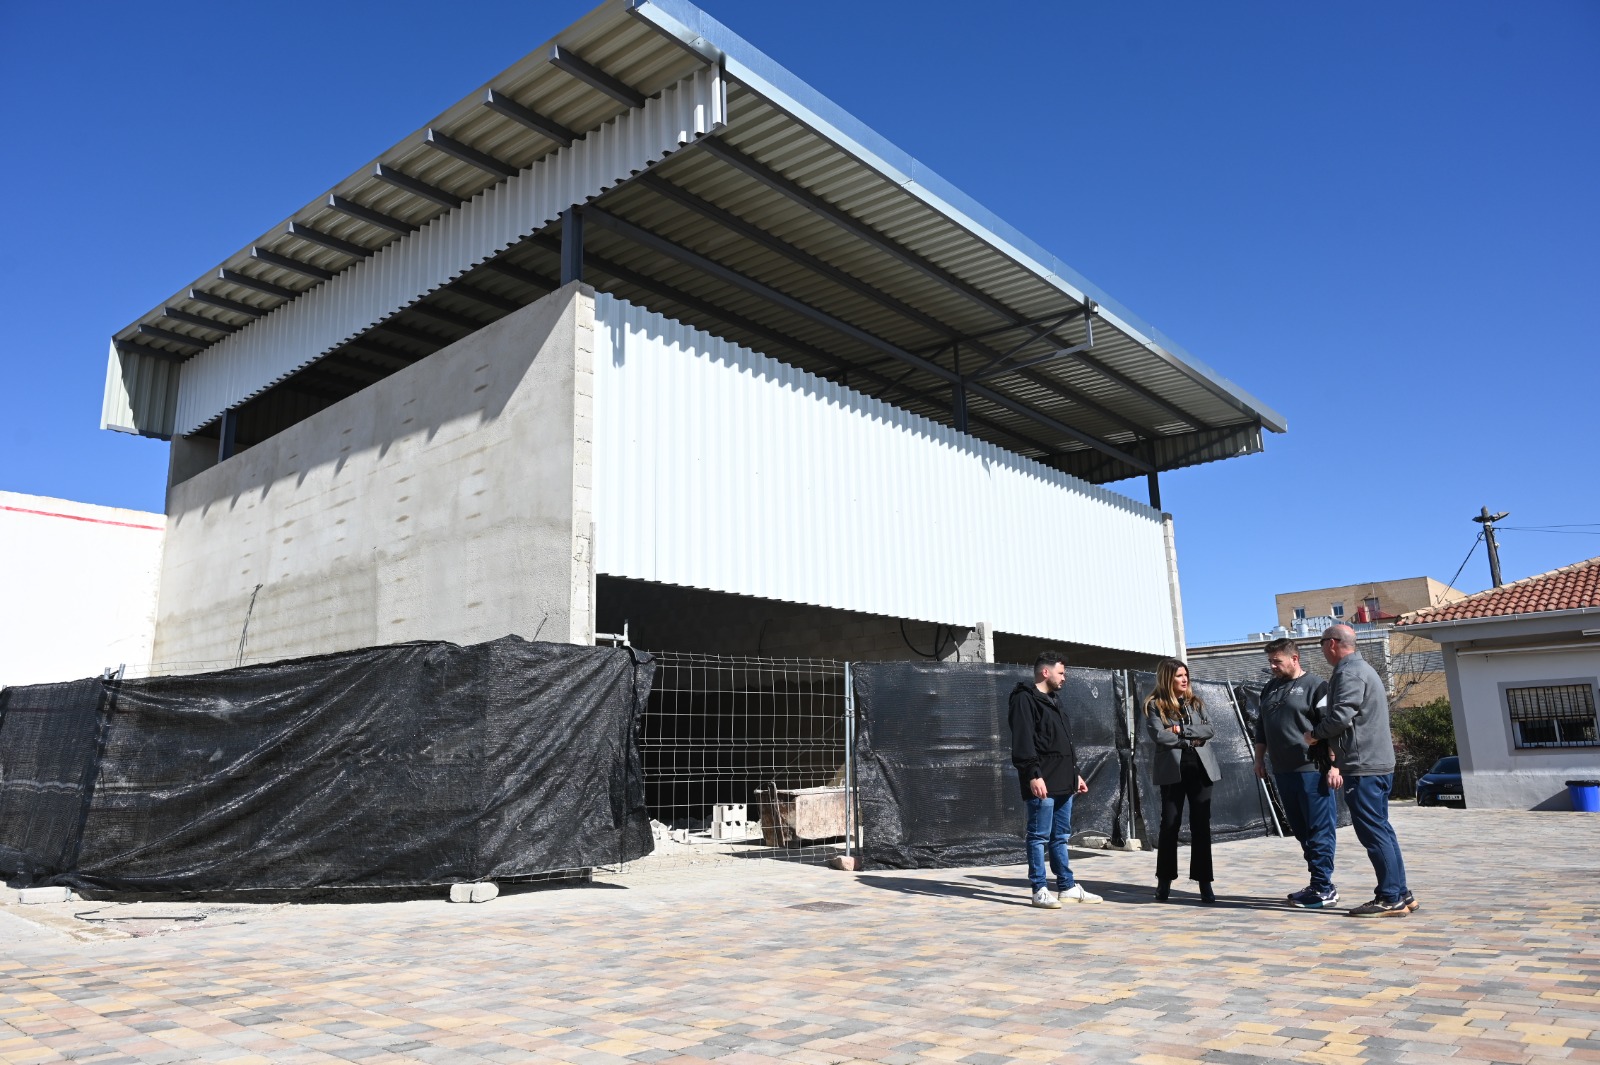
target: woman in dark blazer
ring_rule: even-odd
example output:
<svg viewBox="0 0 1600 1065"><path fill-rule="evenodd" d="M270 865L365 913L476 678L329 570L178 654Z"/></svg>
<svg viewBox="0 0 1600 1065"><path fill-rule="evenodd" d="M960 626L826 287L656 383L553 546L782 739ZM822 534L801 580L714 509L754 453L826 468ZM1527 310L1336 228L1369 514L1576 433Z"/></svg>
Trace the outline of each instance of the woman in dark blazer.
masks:
<svg viewBox="0 0 1600 1065"><path fill-rule="evenodd" d="M1145 726L1155 746L1152 763L1152 781L1161 787L1162 805L1157 862L1158 900L1167 900L1178 873L1177 849L1184 804L1188 803L1191 838L1190 857L1190 878L1198 882L1202 901L1214 903L1210 821L1211 788L1221 778L1215 755L1205 744L1215 736L1200 699L1190 689L1187 666L1171 658L1158 665L1156 689L1144 703Z"/></svg>

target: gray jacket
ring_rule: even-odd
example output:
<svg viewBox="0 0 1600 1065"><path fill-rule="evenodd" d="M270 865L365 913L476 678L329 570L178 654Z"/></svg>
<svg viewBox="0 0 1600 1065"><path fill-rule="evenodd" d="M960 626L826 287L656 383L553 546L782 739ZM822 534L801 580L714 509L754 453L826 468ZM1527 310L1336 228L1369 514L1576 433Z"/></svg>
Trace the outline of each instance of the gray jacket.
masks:
<svg viewBox="0 0 1600 1065"><path fill-rule="evenodd" d="M1331 740L1336 760L1334 765L1342 774L1352 776L1392 774L1395 766L1395 755L1390 729L1387 693L1377 672L1357 653L1344 658L1334 669L1328 683L1327 702L1320 721L1312 731L1317 738Z"/></svg>
<svg viewBox="0 0 1600 1065"><path fill-rule="evenodd" d="M1181 727L1181 733L1174 734L1157 713L1144 712L1145 725L1154 746L1151 768L1152 781L1158 785L1175 784L1180 782L1183 751L1193 748L1212 784L1221 779L1217 760L1208 743L1215 735L1203 709L1196 709Z"/></svg>

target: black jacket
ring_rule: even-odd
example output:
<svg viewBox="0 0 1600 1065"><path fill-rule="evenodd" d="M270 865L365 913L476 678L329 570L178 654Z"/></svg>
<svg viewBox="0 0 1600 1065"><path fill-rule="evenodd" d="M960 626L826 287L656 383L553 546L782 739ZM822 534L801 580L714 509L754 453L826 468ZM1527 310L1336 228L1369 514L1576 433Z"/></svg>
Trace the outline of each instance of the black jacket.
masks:
<svg viewBox="0 0 1600 1065"><path fill-rule="evenodd" d="M1041 693L1034 684L1024 682L1017 685L1009 697L1009 722L1012 738L1012 761L1017 770L1022 797L1031 799L1030 781L1042 777L1052 798L1075 795L1080 774L1069 725L1056 694Z"/></svg>

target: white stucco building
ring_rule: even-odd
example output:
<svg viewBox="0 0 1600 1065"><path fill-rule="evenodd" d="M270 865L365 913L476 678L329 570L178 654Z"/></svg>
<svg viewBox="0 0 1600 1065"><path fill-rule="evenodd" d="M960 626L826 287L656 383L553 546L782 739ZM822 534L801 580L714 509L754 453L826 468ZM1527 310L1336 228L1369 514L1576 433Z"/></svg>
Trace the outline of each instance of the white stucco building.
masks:
<svg viewBox="0 0 1600 1065"><path fill-rule="evenodd" d="M1568 779L1600 779L1600 735L1597 731L1597 708L1600 704L1600 561L1599 557L1470 596L1457 602L1404 614L1397 627L1441 643L1468 807L1569 809Z"/></svg>
<svg viewBox="0 0 1600 1065"><path fill-rule="evenodd" d="M150 664L165 523L163 515L0 491L0 588L6 608L0 611L0 686L53 682L94 676L123 665L140 672Z"/></svg>

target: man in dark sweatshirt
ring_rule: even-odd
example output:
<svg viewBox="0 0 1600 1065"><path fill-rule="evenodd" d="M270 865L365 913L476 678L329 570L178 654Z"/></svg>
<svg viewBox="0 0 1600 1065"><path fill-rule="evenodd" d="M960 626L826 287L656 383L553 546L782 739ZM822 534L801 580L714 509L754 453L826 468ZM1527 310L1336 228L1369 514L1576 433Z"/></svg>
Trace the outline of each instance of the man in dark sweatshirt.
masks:
<svg viewBox="0 0 1600 1065"><path fill-rule="evenodd" d="M1317 726L1326 700L1328 684L1302 668L1297 644L1287 637L1268 642L1265 649L1272 678L1261 691L1255 734L1255 771L1260 779L1270 771L1293 834L1300 843L1310 876L1309 886L1288 896L1290 903L1299 908L1322 908L1334 906L1340 898L1333 881L1337 823L1336 799L1320 761L1326 763L1326 745L1314 750L1304 742L1304 734Z"/></svg>
<svg viewBox="0 0 1600 1065"><path fill-rule="evenodd" d="M1324 631L1320 649L1332 668L1326 704L1321 720L1302 737L1308 746L1318 740L1330 740L1335 761L1327 776L1333 788L1343 787L1356 836L1367 852L1378 880L1374 899L1347 912L1353 917L1404 917L1419 907L1408 886L1400 847L1388 816L1388 800L1396 758L1390 731L1387 693L1379 675L1358 653L1355 631L1348 625L1337 624Z"/></svg>
<svg viewBox="0 0 1600 1065"><path fill-rule="evenodd" d="M1069 865L1067 842L1070 835L1073 797L1089 790L1079 772L1070 729L1057 694L1065 681L1065 657L1056 652L1046 651L1037 658L1032 683L1020 682L1009 697L1009 724L1012 737L1012 755L1027 812L1026 842L1033 906L1060 909L1061 900L1097 904L1103 900L1076 883ZM1055 873L1057 894L1049 890L1046 865L1047 853L1050 870Z"/></svg>

